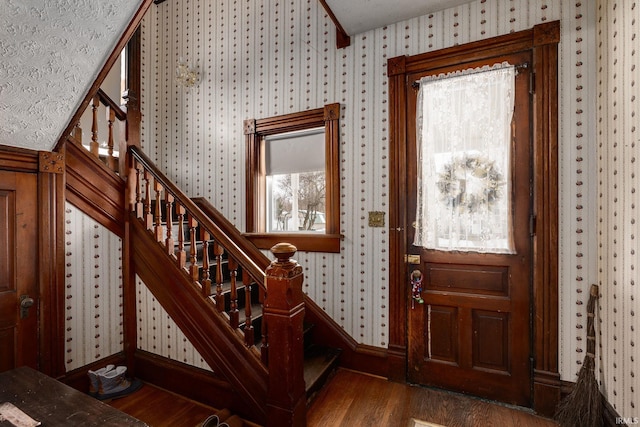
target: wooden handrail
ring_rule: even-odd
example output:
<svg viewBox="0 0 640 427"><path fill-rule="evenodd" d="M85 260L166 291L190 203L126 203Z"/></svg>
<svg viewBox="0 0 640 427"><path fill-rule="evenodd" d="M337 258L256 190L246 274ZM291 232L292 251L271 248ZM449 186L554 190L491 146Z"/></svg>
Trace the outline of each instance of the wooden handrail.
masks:
<svg viewBox="0 0 640 427"><path fill-rule="evenodd" d="M117 119L121 121L125 121L127 119L127 115L125 111L107 94L102 89L98 89L97 96L102 104L106 107L110 108L114 112Z"/></svg>
<svg viewBox="0 0 640 427"><path fill-rule="evenodd" d="M201 210L217 224L223 232L229 236L263 271L269 266L271 262L267 256L250 241L219 211L206 199L202 197L197 197L192 199L195 204L199 206Z"/></svg>
<svg viewBox="0 0 640 427"><path fill-rule="evenodd" d="M139 148L131 145L128 149L131 156L137 162L168 192L185 207L187 211L191 213L197 222L210 232L213 239L220 243L225 249L253 277L260 286L264 288L265 284L264 278L265 276L264 268L259 265L244 252L236 243L232 232L231 236L225 232L210 218L183 192L155 166L151 160Z"/></svg>

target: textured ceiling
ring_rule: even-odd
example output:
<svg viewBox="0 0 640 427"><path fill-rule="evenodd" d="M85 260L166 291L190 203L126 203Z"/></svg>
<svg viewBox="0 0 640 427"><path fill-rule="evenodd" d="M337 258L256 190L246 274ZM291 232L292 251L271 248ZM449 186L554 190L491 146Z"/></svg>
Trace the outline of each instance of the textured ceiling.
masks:
<svg viewBox="0 0 640 427"><path fill-rule="evenodd" d="M354 35L390 24L436 11L445 9L469 2L472 0L325 0L328 5L347 34Z"/></svg>
<svg viewBox="0 0 640 427"><path fill-rule="evenodd" d="M141 4L141 0L12 0L0 0L0 97L0 144L47 151L52 149L85 96L119 39Z"/></svg>

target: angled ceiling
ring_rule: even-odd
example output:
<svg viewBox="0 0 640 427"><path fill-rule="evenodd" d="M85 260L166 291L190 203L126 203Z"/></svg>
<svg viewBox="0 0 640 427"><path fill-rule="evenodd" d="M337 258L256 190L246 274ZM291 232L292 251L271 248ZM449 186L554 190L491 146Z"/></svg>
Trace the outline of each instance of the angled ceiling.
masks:
<svg viewBox="0 0 640 427"><path fill-rule="evenodd" d="M17 1L2 1L0 7L0 109L0 144L47 151L53 148L94 82L103 65L142 3L149 0L112 0L107 2L100 0L62 1L21 0Z"/></svg>
<svg viewBox="0 0 640 427"><path fill-rule="evenodd" d="M390 24L470 2L472 0L324 0L347 35L351 36Z"/></svg>

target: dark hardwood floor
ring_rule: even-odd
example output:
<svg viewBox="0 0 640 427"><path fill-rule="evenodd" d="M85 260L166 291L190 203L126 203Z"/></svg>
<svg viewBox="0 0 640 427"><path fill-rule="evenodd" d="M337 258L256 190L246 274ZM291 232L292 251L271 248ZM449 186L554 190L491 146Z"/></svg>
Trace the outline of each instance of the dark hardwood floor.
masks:
<svg viewBox="0 0 640 427"><path fill-rule="evenodd" d="M111 401L110 405L142 421L153 427L198 427L210 415L215 413L216 409L183 397L149 384L145 383L142 388L131 395Z"/></svg>
<svg viewBox="0 0 640 427"><path fill-rule="evenodd" d="M345 370L340 370L318 394L309 409L307 418L309 427L384 426L407 427L412 419L431 422L449 427L519 426L556 427L556 423L551 420L537 416L527 411L461 395L438 390L390 382L384 379Z"/></svg>
<svg viewBox="0 0 640 427"><path fill-rule="evenodd" d="M554 421L534 415L529 411L443 391L391 382L381 378L340 369L315 397L309 408L307 417L308 427L366 427L370 426L413 427L412 418L449 427L486 427L493 426L508 427L513 426L558 427ZM130 396L112 401L111 405L147 423L152 427L197 427L208 415L215 413L215 409L174 394L146 383L139 391Z"/></svg>

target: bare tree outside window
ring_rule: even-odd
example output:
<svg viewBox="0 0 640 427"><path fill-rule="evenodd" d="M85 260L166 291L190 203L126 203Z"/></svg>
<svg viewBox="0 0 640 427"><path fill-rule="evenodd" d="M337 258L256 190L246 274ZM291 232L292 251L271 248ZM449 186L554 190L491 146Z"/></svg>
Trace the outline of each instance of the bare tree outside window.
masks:
<svg viewBox="0 0 640 427"><path fill-rule="evenodd" d="M277 175L270 176L273 205L272 212L276 230L287 231L311 231L324 230L326 224L325 215L326 183L324 170L311 172Z"/></svg>

